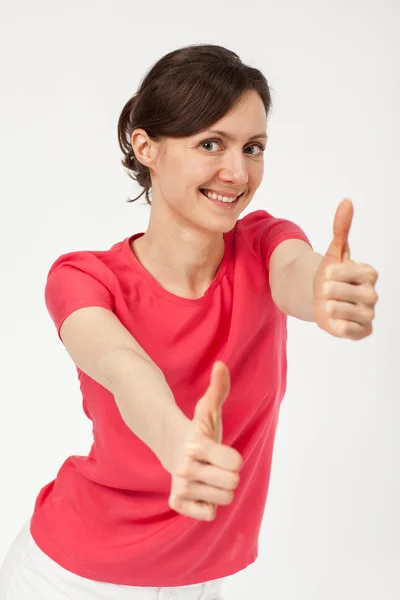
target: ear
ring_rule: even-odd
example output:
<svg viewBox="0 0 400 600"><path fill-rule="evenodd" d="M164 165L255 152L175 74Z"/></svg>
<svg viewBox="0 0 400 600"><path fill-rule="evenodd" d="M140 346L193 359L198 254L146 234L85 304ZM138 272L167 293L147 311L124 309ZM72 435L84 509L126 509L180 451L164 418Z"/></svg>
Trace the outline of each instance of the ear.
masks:
<svg viewBox="0 0 400 600"><path fill-rule="evenodd" d="M133 131L131 137L131 144L137 160L148 168L154 168L155 163L158 153L158 144L150 138L145 130L138 128Z"/></svg>

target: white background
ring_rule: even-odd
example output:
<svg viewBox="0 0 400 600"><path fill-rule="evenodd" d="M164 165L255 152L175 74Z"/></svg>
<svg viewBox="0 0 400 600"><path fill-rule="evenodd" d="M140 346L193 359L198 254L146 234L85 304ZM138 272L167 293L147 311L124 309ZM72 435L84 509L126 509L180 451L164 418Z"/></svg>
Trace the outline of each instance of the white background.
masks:
<svg viewBox="0 0 400 600"><path fill-rule="evenodd" d="M262 209L297 222L308 234L316 250L324 254L330 242L335 209L344 196L353 198L355 213L350 239L353 260L370 263L380 272L374 335L360 342L338 340L319 330L316 325L289 319L288 384L277 434L270 491L260 541L260 555L255 565L229 579L225 587L226 600L249 598L253 600L394 600L400 598L400 466L398 366L399 193L400 125L399 43L400 11L397 0L324 2L320 0L240 1L165 2L103 1L1 1L0 36L1 80L0 142L1 386L0 443L1 479L0 512L0 563L20 527L30 515L39 489L54 477L67 456L89 452L92 426L83 413L75 368L59 340L44 303L44 288L48 270L59 254L80 249L105 249L127 236L147 228L149 210L142 201L130 205L124 201L141 190L123 171L117 139L117 120L124 104L135 92L145 72L168 51L193 43L215 43L236 51L243 61L262 70L274 90L264 180L248 210Z"/></svg>

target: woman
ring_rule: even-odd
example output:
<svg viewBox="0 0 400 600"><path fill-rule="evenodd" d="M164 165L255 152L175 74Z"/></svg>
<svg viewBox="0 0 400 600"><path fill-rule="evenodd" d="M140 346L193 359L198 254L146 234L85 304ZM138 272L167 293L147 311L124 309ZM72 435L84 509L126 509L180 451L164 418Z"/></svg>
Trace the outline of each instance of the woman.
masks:
<svg viewBox="0 0 400 600"><path fill-rule="evenodd" d="M60 256L50 269L46 287L46 303L60 337L77 368L86 416L93 421L93 445L88 457L70 456L54 479L38 495L32 515L12 547L3 567L1 600L114 599L149 600L159 598L220 600L222 580L256 561L257 542L267 495L275 431L286 382L286 315L310 321L335 336L360 339L371 333L376 300L376 270L350 260L347 238L352 218L352 203L344 201L335 216L333 240L325 256L313 252L306 234L295 224L260 210L239 218L262 182L270 98L268 83L260 71L243 64L235 53L217 45L189 46L167 54L148 72L135 96L128 101L119 119L118 133L125 167L143 188L151 209L148 229L113 245L110 250L73 252Z"/></svg>

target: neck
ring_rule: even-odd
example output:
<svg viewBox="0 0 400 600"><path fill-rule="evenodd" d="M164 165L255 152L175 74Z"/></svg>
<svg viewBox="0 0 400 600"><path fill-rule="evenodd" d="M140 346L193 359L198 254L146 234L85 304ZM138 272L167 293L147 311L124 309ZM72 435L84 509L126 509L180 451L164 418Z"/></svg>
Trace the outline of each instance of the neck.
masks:
<svg viewBox="0 0 400 600"><path fill-rule="evenodd" d="M158 218L152 208L149 225L145 234L133 242L132 248L137 258L150 274L166 289L177 295L190 298L197 298L203 296L215 277L224 254L225 247L222 233L196 229L190 224L179 223L176 219Z"/></svg>

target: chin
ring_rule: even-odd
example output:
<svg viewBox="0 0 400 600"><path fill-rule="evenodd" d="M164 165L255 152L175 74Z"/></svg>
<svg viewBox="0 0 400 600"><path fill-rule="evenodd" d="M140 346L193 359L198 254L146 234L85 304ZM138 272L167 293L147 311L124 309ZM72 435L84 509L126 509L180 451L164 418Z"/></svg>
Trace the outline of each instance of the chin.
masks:
<svg viewBox="0 0 400 600"><path fill-rule="evenodd" d="M236 211L230 211L223 215L211 215L213 216L208 215L202 219L203 227L209 231L214 233L218 233L222 234L227 233L232 230L235 226L239 218L241 210L240 212Z"/></svg>

